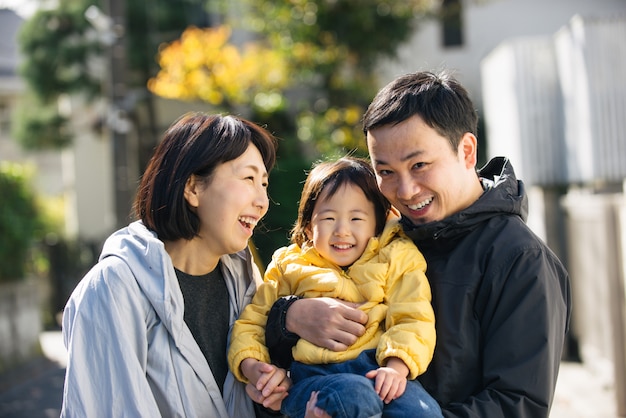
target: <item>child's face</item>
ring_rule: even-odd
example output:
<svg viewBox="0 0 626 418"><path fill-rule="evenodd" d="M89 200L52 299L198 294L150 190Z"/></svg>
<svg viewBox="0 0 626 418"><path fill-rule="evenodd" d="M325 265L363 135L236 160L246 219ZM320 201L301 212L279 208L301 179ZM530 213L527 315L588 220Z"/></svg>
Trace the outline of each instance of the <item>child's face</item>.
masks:
<svg viewBox="0 0 626 418"><path fill-rule="evenodd" d="M355 262L362 254L365 249L370 238L375 235L376 227L376 217L373 203L367 199L361 188L353 184L347 183L339 188L334 195L329 198L327 190L323 190L318 199L313 211L311 222L306 231L308 237L322 257L342 267L348 266Z"/></svg>

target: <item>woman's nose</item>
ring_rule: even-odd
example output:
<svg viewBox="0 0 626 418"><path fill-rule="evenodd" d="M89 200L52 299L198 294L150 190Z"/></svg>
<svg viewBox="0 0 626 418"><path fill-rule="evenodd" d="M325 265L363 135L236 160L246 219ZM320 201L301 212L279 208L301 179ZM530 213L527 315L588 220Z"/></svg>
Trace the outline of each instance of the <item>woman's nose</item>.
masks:
<svg viewBox="0 0 626 418"><path fill-rule="evenodd" d="M268 211L269 205L269 199L267 191L267 189L263 187L258 193L254 203L256 207L260 209L262 215L266 215L264 214Z"/></svg>

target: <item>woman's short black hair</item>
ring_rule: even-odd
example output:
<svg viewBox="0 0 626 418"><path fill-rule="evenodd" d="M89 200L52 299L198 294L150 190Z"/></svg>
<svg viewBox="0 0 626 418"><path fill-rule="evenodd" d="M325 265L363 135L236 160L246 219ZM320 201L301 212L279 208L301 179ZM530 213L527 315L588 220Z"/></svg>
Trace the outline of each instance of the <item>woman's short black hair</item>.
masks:
<svg viewBox="0 0 626 418"><path fill-rule="evenodd" d="M184 196L184 191L188 178L195 175L208 180L218 165L235 159L242 155L252 143L259 151L269 174L274 165L276 157L276 138L265 129L252 122L236 116L198 113L189 113L182 116L168 128L150 160L141 180L134 204L135 216L142 221L147 228L156 232L161 240L191 239L198 234L200 223L199 218L191 209Z"/></svg>

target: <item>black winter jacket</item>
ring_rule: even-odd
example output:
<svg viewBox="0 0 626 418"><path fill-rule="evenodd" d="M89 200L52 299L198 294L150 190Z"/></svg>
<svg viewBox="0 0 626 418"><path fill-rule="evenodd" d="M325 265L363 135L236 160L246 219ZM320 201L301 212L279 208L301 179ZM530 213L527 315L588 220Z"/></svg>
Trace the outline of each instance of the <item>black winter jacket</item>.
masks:
<svg viewBox="0 0 626 418"><path fill-rule="evenodd" d="M571 312L571 297L568 273L555 255L524 223L527 213L527 199L522 182L516 179L513 169L507 159L499 157L490 161L479 173L485 185L489 185L483 195L471 206L441 221L415 226L404 220L404 229L424 255L428 263L427 274L431 287L436 321L437 341L433 360L425 373L417 378L440 404L446 417L484 417L488 418L547 417L553 398L560 361ZM278 312L274 312L267 325L267 346L283 345L277 335L286 335L278 330Z"/></svg>

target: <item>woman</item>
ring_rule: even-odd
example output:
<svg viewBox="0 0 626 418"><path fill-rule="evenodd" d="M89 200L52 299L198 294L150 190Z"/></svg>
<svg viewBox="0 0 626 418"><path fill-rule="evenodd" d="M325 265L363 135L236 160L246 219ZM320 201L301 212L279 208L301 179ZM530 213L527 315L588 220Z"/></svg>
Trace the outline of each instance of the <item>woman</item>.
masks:
<svg viewBox="0 0 626 418"><path fill-rule="evenodd" d="M275 163L276 141L271 134L251 122L231 116L196 114L183 115L168 129L149 163L140 183L134 206L137 221L111 235L105 243L99 261L83 279L74 291L64 311L63 330L68 359L61 415L65 417L127 416L208 417L254 417L254 406L246 395L244 385L236 381L228 370L226 352L231 326L262 280L247 246L255 226L268 210L268 173ZM289 384L279 368L273 379Z"/></svg>

